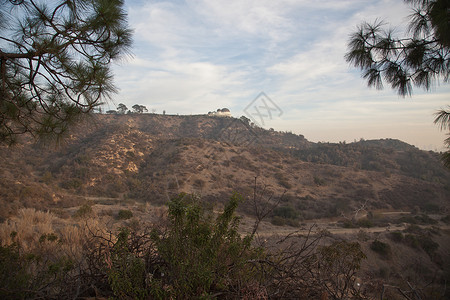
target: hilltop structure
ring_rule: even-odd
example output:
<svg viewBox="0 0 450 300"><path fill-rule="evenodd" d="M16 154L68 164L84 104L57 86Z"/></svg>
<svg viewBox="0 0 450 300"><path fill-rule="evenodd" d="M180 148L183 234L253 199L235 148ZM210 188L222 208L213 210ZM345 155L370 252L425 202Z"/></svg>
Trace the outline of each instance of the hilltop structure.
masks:
<svg viewBox="0 0 450 300"><path fill-rule="evenodd" d="M225 108L221 109L217 109L217 111L209 112L208 111L208 116L212 116L225 117L230 117L232 116L230 110L228 108Z"/></svg>

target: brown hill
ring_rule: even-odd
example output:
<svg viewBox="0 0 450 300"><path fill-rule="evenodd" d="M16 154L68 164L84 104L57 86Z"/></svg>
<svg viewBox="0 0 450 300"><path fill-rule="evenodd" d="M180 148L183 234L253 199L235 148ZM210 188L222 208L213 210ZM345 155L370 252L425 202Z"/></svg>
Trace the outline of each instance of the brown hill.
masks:
<svg viewBox="0 0 450 300"><path fill-rule="evenodd" d="M0 170L0 200L5 208L1 213L3 218L22 206L44 208L79 205L87 198L102 201L140 201L161 204L179 192L198 193L205 199L224 202L234 190L246 196L252 195L256 177L259 189L263 186L274 195L274 200L283 195L280 215L297 220L348 215L364 204L367 210L399 210L446 211L449 205L450 173L441 166L436 153L421 151L414 147L395 140L367 141L349 144L313 144L300 135L258 128L247 123L245 119L223 118L203 116L184 116L134 115L96 115L94 119L82 125L66 139L64 145L54 148L29 142L12 147L2 147L0 151L3 161ZM243 210L250 210L249 205L243 204Z"/></svg>

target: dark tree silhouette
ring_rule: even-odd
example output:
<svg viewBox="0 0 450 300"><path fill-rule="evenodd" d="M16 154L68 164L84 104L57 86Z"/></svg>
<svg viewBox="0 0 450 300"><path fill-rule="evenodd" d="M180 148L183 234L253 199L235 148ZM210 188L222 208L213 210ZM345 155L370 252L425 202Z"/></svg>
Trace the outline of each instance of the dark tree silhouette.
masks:
<svg viewBox="0 0 450 300"><path fill-rule="evenodd" d="M69 125L87 113L91 112L116 90L112 82L112 74L109 65L111 61L119 58L128 51L131 44L131 31L128 27L122 0L68 0L52 1L30 0L0 0L0 142L13 143L19 134L28 132L38 137L58 137L67 131Z"/></svg>
<svg viewBox="0 0 450 300"><path fill-rule="evenodd" d="M450 105L447 110L443 109L439 110L435 115L436 117L434 121L435 124L439 124L441 130L449 130L450 132ZM442 159L445 166L450 169L450 150L448 150L442 155ZM447 133L448 137L444 142L448 149L450 149L450 133Z"/></svg>
<svg viewBox="0 0 450 300"><path fill-rule="evenodd" d="M348 62L362 70L362 75L367 81L369 86L381 89L383 85L383 80L389 84L402 96L411 95L413 86L422 87L429 91L435 81L449 82L450 60L450 0L403 0L412 6L413 12L410 17L407 35L403 37L395 37L392 30L384 30L384 22L378 21L374 24L364 23L359 26L357 31L352 34L348 44L348 51L345 57Z"/></svg>
<svg viewBox="0 0 450 300"><path fill-rule="evenodd" d="M143 105L136 104L132 106L132 108L135 113L139 113L148 112L148 109Z"/></svg>
<svg viewBox="0 0 450 300"><path fill-rule="evenodd" d="M122 103L121 103L117 106L117 110L119 114L125 114L128 109L126 105Z"/></svg>
<svg viewBox="0 0 450 300"><path fill-rule="evenodd" d="M402 96L411 95L414 86L430 90L434 83L441 81L448 83L450 72L450 0L403 0L412 6L413 12L410 16L407 35L401 38L395 37L393 31L383 29L384 23L379 21L374 24L364 23L359 26L357 31L352 34L348 44L348 51L345 56L346 61L362 70L362 76L367 80L369 87L383 88L383 79ZM441 110L436 114L435 123L440 124L443 130L450 129L449 111ZM442 156L445 165L450 168L450 150ZM445 145L450 149L450 138L446 138Z"/></svg>

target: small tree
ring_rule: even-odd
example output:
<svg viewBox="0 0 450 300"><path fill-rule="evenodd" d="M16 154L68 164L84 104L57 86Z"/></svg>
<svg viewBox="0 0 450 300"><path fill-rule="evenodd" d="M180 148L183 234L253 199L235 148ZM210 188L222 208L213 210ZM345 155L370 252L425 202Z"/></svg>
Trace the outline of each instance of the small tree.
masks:
<svg viewBox="0 0 450 300"><path fill-rule="evenodd" d="M125 104L121 103L117 106L117 110L119 114L125 114L128 110L127 106Z"/></svg>
<svg viewBox="0 0 450 300"><path fill-rule="evenodd" d="M148 112L148 109L143 105L136 104L132 106L132 108L135 113L139 113Z"/></svg>
<svg viewBox="0 0 450 300"><path fill-rule="evenodd" d="M112 75L109 65L111 61L119 58L131 46L131 30L127 28L126 14L123 9L123 1L117 0L106 1L100 0L70 0L50 1L28 0L24 1L2 0L0 4L0 142L13 143L18 135L28 132L39 137L60 136L66 132L70 124L78 120L81 115L91 112L116 90L112 82Z"/></svg>

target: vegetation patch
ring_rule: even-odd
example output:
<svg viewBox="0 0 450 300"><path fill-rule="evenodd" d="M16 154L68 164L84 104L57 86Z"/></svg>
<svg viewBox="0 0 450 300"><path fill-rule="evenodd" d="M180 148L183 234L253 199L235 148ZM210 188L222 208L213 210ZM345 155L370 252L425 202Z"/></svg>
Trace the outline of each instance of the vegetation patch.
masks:
<svg viewBox="0 0 450 300"><path fill-rule="evenodd" d="M93 214L92 204L83 204L75 213L73 216L75 218L84 218L89 216Z"/></svg>
<svg viewBox="0 0 450 300"><path fill-rule="evenodd" d="M391 254L391 249L390 245L381 241L378 240L374 240L370 245L370 249L375 252L379 254L382 258L386 259L390 258Z"/></svg>
<svg viewBox="0 0 450 300"><path fill-rule="evenodd" d="M133 217L133 214L131 210L120 210L118 213L117 218L120 220L125 220L129 219Z"/></svg>

